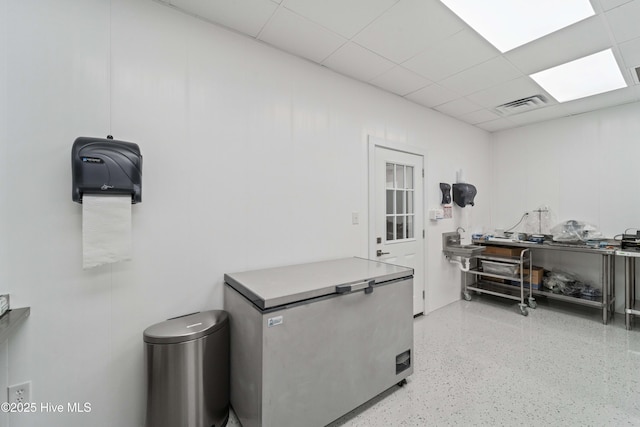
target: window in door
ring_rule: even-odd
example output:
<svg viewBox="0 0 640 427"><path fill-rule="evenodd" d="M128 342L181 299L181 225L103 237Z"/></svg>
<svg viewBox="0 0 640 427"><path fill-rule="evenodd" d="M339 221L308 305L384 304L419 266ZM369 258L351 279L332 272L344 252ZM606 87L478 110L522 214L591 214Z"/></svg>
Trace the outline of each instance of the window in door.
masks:
<svg viewBox="0 0 640 427"><path fill-rule="evenodd" d="M415 216L414 203L414 167L400 164L390 163L386 163L386 242L414 239L414 220Z"/></svg>

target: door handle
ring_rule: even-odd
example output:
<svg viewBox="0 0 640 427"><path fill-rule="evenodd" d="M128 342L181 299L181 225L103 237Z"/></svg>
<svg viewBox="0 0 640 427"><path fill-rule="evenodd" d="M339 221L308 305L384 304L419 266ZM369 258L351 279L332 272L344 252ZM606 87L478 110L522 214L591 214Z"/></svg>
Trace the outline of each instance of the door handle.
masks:
<svg viewBox="0 0 640 427"><path fill-rule="evenodd" d="M390 253L388 252L382 252L382 250L378 249L376 253L376 256L381 257L379 256L385 255Z"/></svg>
<svg viewBox="0 0 640 427"><path fill-rule="evenodd" d="M353 292L364 289L366 293L370 293L373 291L373 287L375 283L375 280L364 281L364 282L348 284L337 285L335 289L338 294L342 294L346 293Z"/></svg>

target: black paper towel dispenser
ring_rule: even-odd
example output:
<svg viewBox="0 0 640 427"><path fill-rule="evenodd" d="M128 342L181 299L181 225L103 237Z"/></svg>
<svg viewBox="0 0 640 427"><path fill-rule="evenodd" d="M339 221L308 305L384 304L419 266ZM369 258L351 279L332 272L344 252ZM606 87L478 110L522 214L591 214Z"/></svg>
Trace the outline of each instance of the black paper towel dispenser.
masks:
<svg viewBox="0 0 640 427"><path fill-rule="evenodd" d="M87 137L80 137L75 140L72 149L72 201L82 203L83 194L131 194L132 203L141 203L142 156L138 144L116 140Z"/></svg>
<svg viewBox="0 0 640 427"><path fill-rule="evenodd" d="M462 183L453 184L453 199L455 203L459 206L464 208L467 204L468 205L474 206L474 199L477 193L476 187L470 184Z"/></svg>

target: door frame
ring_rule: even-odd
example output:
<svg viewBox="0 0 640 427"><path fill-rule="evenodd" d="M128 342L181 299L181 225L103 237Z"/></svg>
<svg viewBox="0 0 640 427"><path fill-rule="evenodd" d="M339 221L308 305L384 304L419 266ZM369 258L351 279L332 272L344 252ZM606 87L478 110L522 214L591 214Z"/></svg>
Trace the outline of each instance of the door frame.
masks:
<svg viewBox="0 0 640 427"><path fill-rule="evenodd" d="M426 149L399 142L388 140L370 134L367 135L368 143L367 153L368 159L368 169L368 234L367 257L372 260L376 250L376 231L375 227L376 223L375 200L375 151L376 147L402 152L422 157L422 169L425 170L425 166L427 154ZM423 282L421 285L423 292L423 314L427 314L426 286L428 253L426 244L428 236L425 206L426 200L426 171L424 176L418 175L418 178L422 180L423 189L421 197L424 237L422 240L423 258Z"/></svg>

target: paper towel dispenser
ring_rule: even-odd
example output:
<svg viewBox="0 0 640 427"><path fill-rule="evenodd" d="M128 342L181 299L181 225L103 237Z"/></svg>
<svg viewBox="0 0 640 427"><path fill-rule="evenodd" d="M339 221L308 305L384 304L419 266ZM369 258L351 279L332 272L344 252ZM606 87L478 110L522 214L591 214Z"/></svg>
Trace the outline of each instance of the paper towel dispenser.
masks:
<svg viewBox="0 0 640 427"><path fill-rule="evenodd" d="M141 202L142 156L138 145L134 143L115 140L89 137L80 137L75 140L72 149L72 200L81 203L83 194L131 194L133 204Z"/></svg>
<svg viewBox="0 0 640 427"><path fill-rule="evenodd" d="M453 184L453 199L455 203L459 206L464 208L467 204L468 205L474 206L474 199L477 193L476 187L470 184L462 183Z"/></svg>

